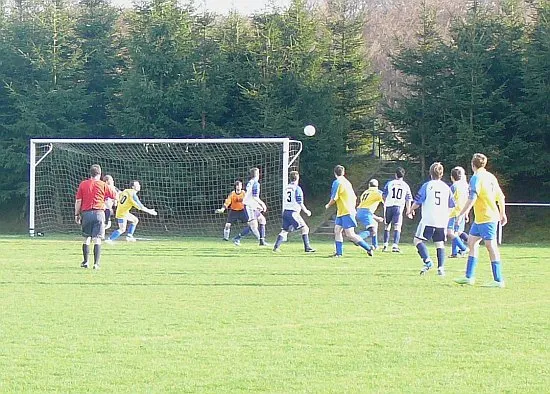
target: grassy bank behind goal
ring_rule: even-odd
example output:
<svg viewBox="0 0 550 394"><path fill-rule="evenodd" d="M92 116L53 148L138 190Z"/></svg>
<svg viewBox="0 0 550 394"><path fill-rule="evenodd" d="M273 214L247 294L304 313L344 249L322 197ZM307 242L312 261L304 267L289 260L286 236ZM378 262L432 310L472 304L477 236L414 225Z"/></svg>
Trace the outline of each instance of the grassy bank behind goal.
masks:
<svg viewBox="0 0 550 394"><path fill-rule="evenodd" d="M314 239L318 254L304 255L298 234L277 255L248 238L240 249L218 240L194 239L156 240L105 246L101 271L80 269L80 243L77 239L53 240L46 238L0 238L0 292L2 348L0 355L0 391L157 392L237 392L241 391L306 392L545 392L550 385L549 292L550 268L547 259L550 247L503 246L503 269L507 285L505 289L456 286L451 280L463 274L465 259L447 260L447 278L438 277L431 271L427 277L419 277L420 261L412 247L403 245L403 254L379 253L372 259L347 242L344 259L327 259L334 245ZM477 271L479 284L491 279L490 267L483 249Z"/></svg>

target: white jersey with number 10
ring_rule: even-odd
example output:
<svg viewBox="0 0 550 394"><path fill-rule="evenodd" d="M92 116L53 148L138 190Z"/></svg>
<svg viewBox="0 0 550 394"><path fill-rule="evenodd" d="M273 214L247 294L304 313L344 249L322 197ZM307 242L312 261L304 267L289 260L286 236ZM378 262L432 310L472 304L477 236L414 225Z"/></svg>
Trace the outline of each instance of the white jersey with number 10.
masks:
<svg viewBox="0 0 550 394"><path fill-rule="evenodd" d="M394 206L398 206L404 208L406 201L410 201L412 197L409 185L402 179L395 179L387 183L384 189L383 194L385 198L385 206L388 207Z"/></svg>

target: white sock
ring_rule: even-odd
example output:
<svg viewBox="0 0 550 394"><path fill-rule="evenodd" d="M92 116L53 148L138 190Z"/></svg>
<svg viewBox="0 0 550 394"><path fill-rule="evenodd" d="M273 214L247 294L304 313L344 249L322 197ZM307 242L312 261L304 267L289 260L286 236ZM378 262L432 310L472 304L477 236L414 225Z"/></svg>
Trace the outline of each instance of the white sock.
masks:
<svg viewBox="0 0 550 394"><path fill-rule="evenodd" d="M225 227L223 231L224 237L224 239L228 239L230 236L230 229L225 229Z"/></svg>

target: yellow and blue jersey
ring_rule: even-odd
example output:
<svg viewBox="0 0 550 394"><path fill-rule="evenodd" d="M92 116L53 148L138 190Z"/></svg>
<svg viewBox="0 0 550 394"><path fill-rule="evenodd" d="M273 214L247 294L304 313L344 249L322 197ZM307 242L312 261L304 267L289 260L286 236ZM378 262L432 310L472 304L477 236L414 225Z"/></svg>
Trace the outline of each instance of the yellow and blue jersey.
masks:
<svg viewBox="0 0 550 394"><path fill-rule="evenodd" d="M350 182L343 176L338 178L333 182L331 192L331 199L336 202L337 212L337 217L348 215L355 216L356 195Z"/></svg>
<svg viewBox="0 0 550 394"><path fill-rule="evenodd" d="M453 198L455 202L455 206L450 213L450 217L454 217L458 216L466 204L469 196L469 192L468 185L465 181L459 181L453 183L450 187L453 194Z"/></svg>
<svg viewBox="0 0 550 394"><path fill-rule="evenodd" d="M504 204L504 195L495 176L487 171L483 168L479 168L470 180L470 199L474 200L474 204L473 208L475 217L474 222L479 224L500 221L500 214L497 204Z"/></svg>
<svg viewBox="0 0 550 394"><path fill-rule="evenodd" d="M376 187L370 187L362 193L360 197L360 202L357 208L364 208L369 209L370 213L374 213L378 207L379 204L384 202L382 192Z"/></svg>
<svg viewBox="0 0 550 394"><path fill-rule="evenodd" d="M126 189L119 195L117 208L116 213L116 219L124 218L129 212L132 208L136 208L142 211L143 206L138 197L135 189L129 188L131 189Z"/></svg>

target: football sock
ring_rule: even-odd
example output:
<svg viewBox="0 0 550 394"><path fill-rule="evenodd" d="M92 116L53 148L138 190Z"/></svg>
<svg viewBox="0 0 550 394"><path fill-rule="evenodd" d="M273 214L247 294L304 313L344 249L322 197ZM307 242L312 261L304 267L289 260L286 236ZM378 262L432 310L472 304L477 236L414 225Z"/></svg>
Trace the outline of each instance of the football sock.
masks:
<svg viewBox="0 0 550 394"><path fill-rule="evenodd" d="M109 239L109 240L113 241L117 239L122 233L120 230L121 229L118 229L114 231L111 235Z"/></svg>
<svg viewBox="0 0 550 394"><path fill-rule="evenodd" d="M495 262L491 262L492 271L494 280L498 282L502 282L501 264L500 261L493 261Z"/></svg>
<svg viewBox="0 0 550 394"><path fill-rule="evenodd" d="M466 246L460 237L456 237L453 241L456 241L456 244L458 248L462 251L466 251L467 247Z"/></svg>
<svg viewBox="0 0 550 394"><path fill-rule="evenodd" d="M305 250L310 248L310 245L309 234L303 234L302 237L303 242Z"/></svg>
<svg viewBox="0 0 550 394"><path fill-rule="evenodd" d="M134 233L136 228L136 224L132 223L131 223L128 228L128 232L127 235L129 236L133 236Z"/></svg>
<svg viewBox="0 0 550 394"><path fill-rule="evenodd" d="M341 241L335 241L336 254L339 255L343 255L343 242Z"/></svg>
<svg viewBox="0 0 550 394"><path fill-rule="evenodd" d="M370 232L369 230L366 230L361 232L358 234L362 239L365 239L370 236Z"/></svg>
<svg viewBox="0 0 550 394"><path fill-rule="evenodd" d="M235 238L235 239L239 239L247 235L251 232L251 230L249 226L246 226Z"/></svg>
<svg viewBox="0 0 550 394"><path fill-rule="evenodd" d="M83 262L86 263L88 262L89 249L89 245L85 244L82 245Z"/></svg>
<svg viewBox="0 0 550 394"><path fill-rule="evenodd" d="M362 240L356 244L361 247L365 250L367 251L371 251L372 248L371 248L365 240Z"/></svg>
<svg viewBox="0 0 550 394"><path fill-rule="evenodd" d="M466 275L465 273L466 278L471 278L474 276L474 272L477 264L477 257L468 256L466 271Z"/></svg>
<svg viewBox="0 0 550 394"><path fill-rule="evenodd" d="M376 249L378 246L377 234L373 233L372 238L372 244Z"/></svg>
<svg viewBox="0 0 550 394"><path fill-rule="evenodd" d="M467 234L464 232L462 232L459 237L460 237L460 240L461 238L463 242L467 244L468 240L468 234Z"/></svg>
<svg viewBox="0 0 550 394"><path fill-rule="evenodd" d="M423 262L425 262L429 260L429 254L427 246L423 243L421 242L416 245L417 250Z"/></svg>
<svg viewBox="0 0 550 394"><path fill-rule="evenodd" d="M396 230L394 232L393 241L394 245L398 245L400 240L400 231Z"/></svg>
<svg viewBox="0 0 550 394"><path fill-rule="evenodd" d="M228 239L230 236L230 229L225 229L224 227L223 234L224 239Z"/></svg>
<svg viewBox="0 0 550 394"><path fill-rule="evenodd" d="M437 248L436 250L437 254L438 268L443 268L445 260L445 249L443 248Z"/></svg>
<svg viewBox="0 0 550 394"><path fill-rule="evenodd" d="M282 243L283 241L283 236L279 234L277 237L274 247L274 249L278 249Z"/></svg>
<svg viewBox="0 0 550 394"><path fill-rule="evenodd" d="M452 240L451 247L451 255L456 256L458 255L458 247L457 242L458 238L456 237Z"/></svg>
<svg viewBox="0 0 550 394"><path fill-rule="evenodd" d="M384 233L384 238L383 236L384 241L384 245L387 245L389 241L389 230L385 230Z"/></svg>
<svg viewBox="0 0 550 394"><path fill-rule="evenodd" d="M106 209L105 212L105 223L107 223L110 219L111 214L111 210L110 209Z"/></svg>
<svg viewBox="0 0 550 394"><path fill-rule="evenodd" d="M101 255L101 245L99 244L94 244L94 265L99 265L99 263Z"/></svg>
<svg viewBox="0 0 550 394"><path fill-rule="evenodd" d="M259 236L260 234L260 239L265 239L266 233L266 228L265 224L259 224L258 226Z"/></svg>

